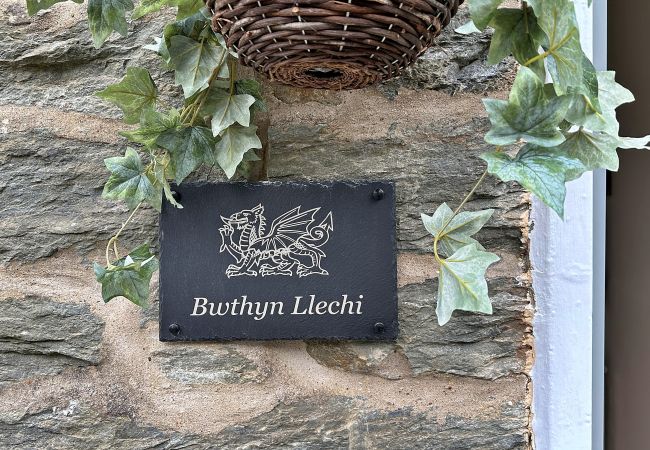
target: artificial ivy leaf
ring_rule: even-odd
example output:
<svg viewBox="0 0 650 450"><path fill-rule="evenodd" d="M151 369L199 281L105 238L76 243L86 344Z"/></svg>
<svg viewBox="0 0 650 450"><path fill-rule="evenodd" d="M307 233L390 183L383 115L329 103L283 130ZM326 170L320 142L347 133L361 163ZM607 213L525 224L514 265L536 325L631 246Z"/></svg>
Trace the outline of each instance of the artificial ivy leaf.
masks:
<svg viewBox="0 0 650 450"><path fill-rule="evenodd" d="M160 10L166 7L178 7L177 20L183 19L193 15L200 11L204 4L203 0L142 0L134 10L132 16L133 19L138 19L146 15Z"/></svg>
<svg viewBox="0 0 650 450"><path fill-rule="evenodd" d="M203 31L210 25L209 20L201 11L184 19L173 22L166 25L163 32L163 38L168 48L171 44L171 37L179 35L185 36L195 40L199 39Z"/></svg>
<svg viewBox="0 0 650 450"><path fill-rule="evenodd" d="M451 208L446 203L442 203L431 217L421 213L421 218L428 232L439 239L437 246L438 252L445 256L449 256L457 251L466 245L475 244L481 251L483 248L476 240L470 237L475 234L482 228L492 215L495 210L488 210L472 212L468 211L462 212L455 216Z"/></svg>
<svg viewBox="0 0 650 450"><path fill-rule="evenodd" d="M163 59L167 65L171 65L171 57L168 50L171 45L171 37L181 35L198 41L205 37L208 33L208 37L218 40L218 36L211 30L211 17L205 10L202 10L192 15L168 24L164 28L161 42L156 50Z"/></svg>
<svg viewBox="0 0 650 450"><path fill-rule="evenodd" d="M633 102L635 99L633 94L627 89L615 81L615 71L603 71L597 73L598 84L599 88L599 101L605 125L600 127L594 122L590 121L584 125L590 129L609 132L612 134L618 134L619 128L615 110L623 104Z"/></svg>
<svg viewBox="0 0 650 450"><path fill-rule="evenodd" d="M476 26L473 21L470 20L461 26L455 29L454 32L459 33L457 34L467 35L482 32Z"/></svg>
<svg viewBox="0 0 650 450"><path fill-rule="evenodd" d="M137 7L136 6L132 14L132 19L138 19L146 15L160 10L165 7L173 7L178 6L180 0L141 0Z"/></svg>
<svg viewBox="0 0 650 450"><path fill-rule="evenodd" d="M231 84L229 79L223 79L217 78L211 80L207 89L196 93L190 97L185 99L184 103L186 107L193 104L199 106L197 117L210 118L206 116L211 116L210 99L213 95L212 92L213 90L230 92ZM199 99L200 95L203 99Z"/></svg>
<svg viewBox="0 0 650 450"><path fill-rule="evenodd" d="M573 114L567 117L573 123L584 127L593 131L602 131L612 135L618 135L619 129L619 124L616 117L616 108L625 103L629 103L634 101L634 95L624 87L615 81L615 72L610 71L597 72L598 99L601 112L588 109L584 107Z"/></svg>
<svg viewBox="0 0 650 450"><path fill-rule="evenodd" d="M134 6L132 0L88 0L88 5L87 9L89 26L90 31L92 35L94 45L97 49L103 44L113 31L116 31L123 36L127 36L127 30L126 11L132 10Z"/></svg>
<svg viewBox="0 0 650 450"><path fill-rule="evenodd" d="M650 150L648 144L650 141L650 136L640 137L642 138L621 137L619 138L618 147L622 149L641 149Z"/></svg>
<svg viewBox="0 0 650 450"><path fill-rule="evenodd" d="M602 168L613 171L617 171L619 166L619 161L617 153L617 149L619 146L619 139L606 133L594 132L590 132L584 129L580 129L575 132L568 133L566 141L561 145L558 148L562 153L570 157L581 161L584 167L569 171L566 178L569 181L580 177L584 171Z"/></svg>
<svg viewBox="0 0 650 450"><path fill-rule="evenodd" d="M580 41L579 31L573 2L569 0L530 0L529 3L534 9L538 24L547 36L547 41L542 46L548 53L547 61L549 71L555 83L556 92L561 95L567 93L570 86L580 86L582 82L582 71L583 53Z"/></svg>
<svg viewBox="0 0 650 450"><path fill-rule="evenodd" d="M521 139L534 144L548 147L557 145L564 141L564 137L557 127L562 121L569 106L570 100L569 96L555 97L548 100L545 95L543 82L531 70L525 67L521 67L513 85L508 101L489 99L483 100L492 126L485 138L486 142L499 146L513 144Z"/></svg>
<svg viewBox="0 0 650 450"><path fill-rule="evenodd" d="M145 49L154 51L160 56L164 63L167 68L171 69L170 65L171 61L171 57L170 57L166 42L162 37L154 37L154 43L143 46Z"/></svg>
<svg viewBox="0 0 650 450"><path fill-rule="evenodd" d="M461 247L448 258L440 261L440 268L438 280L438 295L436 311L438 321L441 326L447 323L455 310L474 311L492 314L492 306L488 294L488 287L485 278L485 273L488 267L500 259L497 255L482 250L475 243Z"/></svg>
<svg viewBox="0 0 650 450"><path fill-rule="evenodd" d="M488 25L503 0L469 0L469 6L470 14L473 22L479 30L484 30Z"/></svg>
<svg viewBox="0 0 650 450"><path fill-rule="evenodd" d="M260 83L253 79L240 79L235 82L235 94L247 94L253 96L255 99L255 103L251 106L251 110L256 111L260 111L262 112L267 111L266 103L265 103L262 92L262 87Z"/></svg>
<svg viewBox="0 0 650 450"><path fill-rule="evenodd" d="M240 94L230 95L230 92L222 89L210 89L204 101L201 114L212 116L211 124L213 135L217 136L224 130L234 123L238 123L244 127L248 127L250 123L250 108L256 101L253 96L246 94Z"/></svg>
<svg viewBox="0 0 650 450"><path fill-rule="evenodd" d="M48 9L55 4L62 2L67 0L26 0L28 15L32 16L38 12L38 11ZM71 0L77 3L83 3L83 0Z"/></svg>
<svg viewBox="0 0 650 450"><path fill-rule="evenodd" d="M229 179L235 174L237 167L242 161L244 156L248 150L255 148L262 148L262 145L256 133L257 126L243 127L235 125L229 127L221 134L221 138L217 143L212 157L212 161L220 166L223 170Z"/></svg>
<svg viewBox="0 0 650 450"><path fill-rule="evenodd" d="M199 12L205 5L204 0L177 0L178 4L178 9L176 18L179 20L189 17Z"/></svg>
<svg viewBox="0 0 650 450"><path fill-rule="evenodd" d="M166 199L175 207L179 209L184 208L181 204L177 202L173 195L170 185L168 181L168 177L173 177L173 173L169 174L169 168L171 163L170 159L169 152L165 152L164 154L160 155L155 158L153 172L155 179L155 185L162 188Z"/></svg>
<svg viewBox="0 0 650 450"><path fill-rule="evenodd" d="M125 157L114 157L105 159L105 164L111 174L104 187L102 195L105 198L125 201L131 209L135 207L142 202L146 202L159 211L161 206L161 196L162 190L158 187L154 186L155 180L142 163L138 153L130 147L126 149Z"/></svg>
<svg viewBox="0 0 650 450"><path fill-rule="evenodd" d="M175 70L175 83L181 85L183 89L186 99L206 87L213 70L221 64L220 76L228 77L227 64L222 64L225 60L227 50L220 46L215 40L209 39L204 39L197 41L188 37L180 35L171 36L171 44L168 49L171 57L172 64Z"/></svg>
<svg viewBox="0 0 650 450"><path fill-rule="evenodd" d="M237 173L244 177L249 178L254 167L254 162L262 160L257 154L254 149L250 149L252 150L247 151L243 156L242 162L237 166Z"/></svg>
<svg viewBox="0 0 650 450"><path fill-rule="evenodd" d="M215 140L209 128L194 126L182 126L173 129L167 130L159 135L156 141L157 145L168 150L170 154L172 170L177 183L181 183L184 179L200 165L213 150L215 144Z"/></svg>
<svg viewBox="0 0 650 450"><path fill-rule="evenodd" d="M128 67L126 76L118 83L109 86L101 91L97 92L97 96L114 104L120 108L124 114L124 121L129 124L138 123L144 109L152 109L155 105L157 97L157 89L148 71L144 68L132 67Z"/></svg>
<svg viewBox="0 0 650 450"><path fill-rule="evenodd" d="M558 147L563 153L582 162L585 167L582 171L571 171L567 173L567 181L575 179L582 175L584 171L600 168L606 169L612 171L617 171L619 167L619 161L617 149L650 149L647 144L650 142L650 136L635 138L616 137L606 133L589 131L584 129L581 129L567 134L567 139L562 145Z"/></svg>
<svg viewBox="0 0 650 450"><path fill-rule="evenodd" d="M132 141L143 145L147 147L152 147L156 144L156 140L161 133L169 129L174 128L180 124L180 116L179 111L173 108L168 112L164 113L149 109L144 110L141 116L139 128L132 131L119 132L121 135Z"/></svg>
<svg viewBox="0 0 650 450"><path fill-rule="evenodd" d="M572 94L572 101L567 113L566 120L573 124L582 124L590 118L597 117L602 118L599 99L599 85L597 73L591 61L583 54L583 80L581 85L577 87L569 88L569 93Z"/></svg>
<svg viewBox="0 0 650 450"><path fill-rule="evenodd" d="M532 8L528 7L527 9L510 9L506 8L498 9L489 25L495 29L491 42L488 58L488 64L498 64L511 53L519 63L523 65L538 54L538 49L545 35L538 25ZM543 60L539 60L527 66L543 81L546 77L546 73Z"/></svg>
<svg viewBox="0 0 650 450"><path fill-rule="evenodd" d="M586 170L583 164L577 159L572 158L556 148L546 148L528 144L522 148L514 158L502 152L493 152L480 155L488 164L488 172L495 175L504 181L516 181L525 188L539 197L543 202L554 210L559 216L563 218L564 206L564 201L566 193L565 182L570 174Z"/></svg>
<svg viewBox="0 0 650 450"><path fill-rule="evenodd" d="M158 270L159 262L151 252L148 244L143 244L108 267L103 267L97 263L93 264L97 281L102 284L102 296L105 303L116 297L124 297L139 306L145 307L148 302L151 276Z"/></svg>
<svg viewBox="0 0 650 450"><path fill-rule="evenodd" d="M250 150L245 153L244 153L242 161L245 162L252 162L261 161L261 159L258 155L255 149L250 149Z"/></svg>

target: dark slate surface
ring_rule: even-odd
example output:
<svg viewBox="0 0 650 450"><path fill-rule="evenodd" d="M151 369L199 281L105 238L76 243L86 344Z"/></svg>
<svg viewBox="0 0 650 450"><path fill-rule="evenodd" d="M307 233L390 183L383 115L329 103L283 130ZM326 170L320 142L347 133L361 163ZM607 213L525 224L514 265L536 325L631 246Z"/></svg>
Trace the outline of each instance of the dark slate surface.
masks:
<svg viewBox="0 0 650 450"><path fill-rule="evenodd" d="M394 189L392 183L375 181L318 183L300 182L228 183L183 185L177 188L184 209L177 209L166 203L161 214L160 340L256 339L395 339L397 335L397 308ZM325 300L328 309L299 315L311 304L313 295L315 305ZM310 256L321 253L321 270L317 270ZM282 314L276 308L271 315L271 302L282 303ZM246 234L251 230L271 240L259 239ZM238 250L252 242L259 242L243 253ZM382 191L383 199L372 198L377 189ZM270 254L269 248L274 248L275 260L265 256ZM252 307L240 307L244 297ZM255 255L250 264L245 263L248 254ZM181 330L170 330L171 324L177 324ZM209 304L213 304L214 315L210 316ZM343 308L344 296L349 303L347 308ZM220 302L222 315L216 314ZM232 253L223 245L224 239Z"/></svg>

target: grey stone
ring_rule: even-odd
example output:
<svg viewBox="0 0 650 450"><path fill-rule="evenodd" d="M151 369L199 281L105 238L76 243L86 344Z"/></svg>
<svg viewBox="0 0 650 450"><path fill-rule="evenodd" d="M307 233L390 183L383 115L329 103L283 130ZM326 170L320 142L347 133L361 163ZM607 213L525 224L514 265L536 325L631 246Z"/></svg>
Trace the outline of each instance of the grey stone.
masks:
<svg viewBox="0 0 650 450"><path fill-rule="evenodd" d="M117 146L64 139L42 130L32 130L24 133L10 133L9 139L0 136L0 160L2 167L0 174L0 197L3 203L0 220L3 224L0 234L0 261L31 260L52 255L58 250L72 247L84 252L91 250L101 241L105 241L114 234L128 215L125 206L100 198L104 180L103 158L119 155L121 151ZM155 239L157 215L149 208L143 211L137 220L127 229L121 241L128 250L139 243Z"/></svg>
<svg viewBox="0 0 650 450"><path fill-rule="evenodd" d="M316 178L321 179L394 178L398 189L398 238L400 249L430 250L430 241L420 222L420 211L430 211L443 201L458 202L471 186L484 164L476 157L489 148L481 139L489 124L483 119L458 120L452 117L432 123L425 117L413 117L413 121L397 130L388 122L389 136L350 142L339 138L325 121L317 126L295 123L274 124L270 132L273 151L270 173L275 178ZM81 139L64 132L35 127L0 135L0 187L0 199L6 206L0 214L4 226L0 234L0 262L37 259L48 256L61 249L74 248L85 253L110 237L125 219L126 211L122 205L100 199L101 190L106 177L102 159L124 153L125 140L114 143L94 142L92 134ZM153 52L141 48L158 34L169 14L134 23L127 38L113 37L99 50L92 46L85 21L80 20L68 28L39 28L40 19L0 21L0 69L5 76L0 77L0 105L35 106L88 114L92 118L121 118L119 110L94 96L95 92L123 76L127 65L145 65L170 101L179 101L170 73L164 69ZM439 39L439 47L434 48L400 82L402 86L432 89L457 88L461 81L481 80L475 69L484 62L488 41L486 34L463 36L453 32L453 28L465 20L460 16ZM506 218L513 209L522 209L520 189L511 184L489 182L468 208L496 207L498 213L479 237L501 248L519 249L519 225ZM156 213L147 209L124 235L124 244L127 249L142 242L156 240ZM280 88L274 88L281 100L316 98L327 104L337 104L339 94ZM449 78L450 67L454 69L453 81L439 81ZM220 178L206 171L201 177ZM8 5L1 14L12 15ZM465 80L461 72L472 70Z"/></svg>
<svg viewBox="0 0 650 450"><path fill-rule="evenodd" d="M268 375L268 369L259 365L232 346L214 344L209 347L199 347L184 343L186 344L169 344L165 349L152 352L152 360L160 365L163 372L168 378L187 384L203 384L216 383L235 384L251 382L262 382Z"/></svg>
<svg viewBox="0 0 650 450"><path fill-rule="evenodd" d="M123 77L126 66L147 66L167 101L177 104L180 98L171 76L152 51L141 48L160 33L171 12L132 24L128 38L114 36L100 49L93 49L85 20L66 17L69 27L50 26L53 10L30 19L14 4L0 6L0 110L21 126L0 124L0 222L0 262L32 261L71 247L85 254L114 233L126 216L126 208L100 198L106 176L103 159L123 153L127 141L81 131L80 119L92 120L99 131L115 128L121 112L93 94ZM274 448L516 449L529 447L527 407L517 402L498 411L475 411L469 418L408 409L376 410L357 397L307 398L280 405L252 419L212 435L185 434L133 421L136 411L151 405L129 403L129 391L117 388L128 380L115 379L115 401L102 408L77 401L28 413L19 408L0 411L0 447L23 449L197 449ZM296 103L316 102L307 106L316 120L273 122L271 176L278 179L394 179L397 184L398 247L403 250L430 251L431 240L420 224L420 211L430 212L442 202L458 203L484 167L477 155L490 148L481 140L489 124L484 118L454 115L434 120L420 114L401 125L386 122L378 136L347 140L318 107L336 108L346 95L267 86L278 113ZM457 313L452 323L442 329L435 325L435 284L409 285L400 290L401 339L395 344L308 344L308 352L322 364L389 379L402 377L405 373L391 369L399 362L410 376L440 372L485 378L500 377L523 370L524 314L529 290L515 287L515 278L502 278L490 283L496 311L493 317ZM0 385L18 379L58 373L67 368L99 364L103 323L84 305L62 304L43 297L3 301L3 328L0 332ZM400 78L378 87L387 97L398 96L407 89L480 92L499 89L512 65L486 66L488 34L461 36L451 30L463 22L463 12L422 59ZM268 376L268 369L233 346L168 346L150 355L168 378L187 384L260 382ZM523 219L528 208L519 186L489 180L468 205L469 209L496 208L495 216L477 238L489 249L520 256ZM157 214L147 209L124 234L124 248L156 239ZM157 319L157 302L141 316L143 328ZM23 108L35 116L48 113L50 118L13 117L12 108ZM60 393L48 391L38 404L52 404ZM219 180L220 175L204 171L196 176ZM372 87L367 92L387 103Z"/></svg>
<svg viewBox="0 0 650 450"><path fill-rule="evenodd" d="M29 414L4 411L0 413L0 442L10 448L21 449L66 450L102 448L138 450L151 449L184 449L189 450L218 449L372 449L376 448L458 450L466 449L501 450L529 448L527 428L527 410L521 405L504 406L499 417L482 416L467 418L452 416L439 417L432 411L418 412L408 409L381 411L368 408L361 400L343 397L302 399L292 404L281 403L272 410L262 414L241 425L228 427L217 434L202 435L160 431L154 427L139 424L125 416L106 416L74 401L62 409L51 409Z"/></svg>
<svg viewBox="0 0 650 450"><path fill-rule="evenodd" d="M461 122L452 117L435 121L414 117L412 122L404 124L396 132L373 139L363 139L348 141L338 138L335 130L330 130L326 124L316 125L285 123L274 125L270 130L273 152L269 172L274 179L390 179L396 182L397 236L399 250L431 251L432 242L420 219L421 212L431 212L443 202L458 204L480 176L485 164L478 156L492 148L482 140L489 124L483 119L467 119ZM490 208L496 209L494 216L476 237L491 250L503 250L521 254L521 228L524 224L522 219L528 206L519 186L488 178L467 206L468 210Z"/></svg>
<svg viewBox="0 0 650 450"><path fill-rule="evenodd" d="M106 178L103 159L123 154L126 140L111 145L89 134L82 139L70 136L69 130L80 125L63 116L58 124L60 131L34 126L23 131L0 134L0 196L5 206L0 214L0 219L5 225L0 233L0 262L15 260L31 260L51 255L58 250L73 247L85 253L96 246L98 241L107 240L119 227L126 216L126 210L122 205L101 199L101 191ZM125 65L142 65L149 68L162 88L163 95L174 91L171 75L163 69L154 52L141 48L160 33L169 14L132 25L128 38L112 37L100 50L93 47L86 20L79 20L67 28L44 28L38 26L56 12L49 11L29 21L15 11L15 5L6 5L0 12L0 17L12 17L18 20L0 20L0 105L43 107L88 114L89 118L121 118L120 110L93 95L98 91L124 77ZM147 209L140 220L125 234L124 244L128 248L148 240L156 240L156 214ZM22 123L29 123L30 118L24 118Z"/></svg>
<svg viewBox="0 0 650 450"><path fill-rule="evenodd" d="M431 240L421 224L420 212L430 212L443 201L458 203L470 188L483 166L476 156L490 148L480 139L487 127L483 120L471 120L465 123L446 122L424 123L414 120L414 124L401 130L401 136L387 137L350 142L337 139L336 134L324 128L295 124L273 127L271 132L275 150L270 169L271 176L277 179L355 179L390 178L395 180L397 189L398 248L431 251ZM0 136L0 152L3 169L0 173L0 197L5 204L0 217L5 225L0 233L0 261L31 260L51 255L58 250L71 247L86 252L114 233L126 216L126 209L121 205L100 198L104 177L103 159L120 154L124 150L120 146L77 141L58 137L47 131L38 129ZM521 219L512 219L513 212L520 217L527 209L518 186L489 180L479 191L476 199L469 203L468 209L496 208L495 216L478 237L490 250L504 249L515 252L521 251ZM124 235L124 246L129 248L141 242L156 240L157 215L150 209L142 212ZM440 143L439 135L450 136Z"/></svg>
<svg viewBox="0 0 650 450"><path fill-rule="evenodd" d="M19 299L8 298L0 301L2 312L0 319L0 386L12 381L44 375L50 375L58 373L69 367L80 367L99 364L100 360L100 345L104 326L102 321L92 313L86 305L80 305L60 303L46 298L30 296Z"/></svg>
<svg viewBox="0 0 650 450"><path fill-rule="evenodd" d="M479 417L465 418L453 416L437 417L429 411L424 413L417 413L407 409L385 412L374 411L361 416L355 424L358 433L351 433L350 448L363 449L385 449L408 450L412 449L451 450L497 449L502 450L530 448L527 433L526 409L520 404L504 407L497 418L487 418Z"/></svg>
<svg viewBox="0 0 650 450"><path fill-rule="evenodd" d="M450 24L435 41L434 45L423 54L413 65L406 69L404 75L381 84L380 89L390 98L394 98L399 92L400 88L440 90L452 93L461 92L484 92L504 86L504 75L515 68L515 60L508 59L496 65L488 65L486 61L491 39L492 31L488 29L483 32L464 35L455 32L454 30L469 20L469 13L467 8L461 8Z"/></svg>
<svg viewBox="0 0 650 450"><path fill-rule="evenodd" d="M157 54L142 47L153 42L153 37L161 35L164 24L174 16L170 12L152 19L132 22L127 38L115 34L99 49L94 48L86 21L79 19L66 28L39 26L57 13L49 10L44 18L40 16L27 21L0 21L0 69L4 75L0 79L0 104L52 107L66 111L83 112L107 118L122 118L119 109L107 103L93 94L122 78L125 73L125 66L136 65L148 68L154 79L161 87L163 96L174 91L171 75L160 63ZM0 11L0 18L7 15L8 11ZM166 81L158 83L162 78Z"/></svg>
<svg viewBox="0 0 650 450"><path fill-rule="evenodd" d="M529 302L525 296L526 288L516 288L517 282L514 278L503 277L489 280L489 292L493 305L493 315L488 315L456 311L451 321L442 327L438 326L435 311L437 292L437 280L422 284L413 284L400 289L400 336L398 345L404 352L416 374L438 372L492 379L523 372L526 360L525 352L531 349L523 343L529 327L524 314Z"/></svg>
<svg viewBox="0 0 650 450"><path fill-rule="evenodd" d="M503 277L490 280L490 295L493 302L494 315L484 315L457 311L450 322L442 327L438 325L435 313L437 297L437 281L432 280L426 283L408 285L398 290L400 331L398 340L396 344L356 343L309 343L307 350L319 363L329 367L360 373L368 373L388 378L398 378L403 375L395 371L396 356L404 355L413 374L445 373L489 379L494 379L522 372L525 367L527 346L523 344L528 328L524 312L529 303L525 295L527 289L518 287L516 279ZM392 367L392 371L386 370L383 366ZM392 357L392 364L386 363Z"/></svg>
<svg viewBox="0 0 650 450"><path fill-rule="evenodd" d="M389 379L398 379L410 374L403 369L401 363L402 357L397 346L392 343L356 342L317 342L309 341L306 348L311 357L321 364L329 367L351 372L376 375Z"/></svg>
<svg viewBox="0 0 650 450"><path fill-rule="evenodd" d="M140 320L140 328L145 329L149 323L158 323L159 319L159 283L157 274L155 274L152 279L150 291L149 301L147 307L141 309Z"/></svg>

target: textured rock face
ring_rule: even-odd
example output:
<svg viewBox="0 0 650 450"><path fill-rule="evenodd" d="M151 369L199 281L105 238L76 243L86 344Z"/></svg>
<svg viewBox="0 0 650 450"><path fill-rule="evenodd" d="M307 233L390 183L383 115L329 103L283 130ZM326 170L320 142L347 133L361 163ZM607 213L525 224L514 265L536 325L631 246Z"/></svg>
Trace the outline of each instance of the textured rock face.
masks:
<svg viewBox="0 0 650 450"><path fill-rule="evenodd" d="M152 352L152 357L160 366L163 372L170 378L179 382L187 384L214 383L234 383L259 382L266 378L268 374L253 361L247 358L236 349L228 346L224 347L196 348L185 345L174 345L167 349Z"/></svg>
<svg viewBox="0 0 650 450"><path fill-rule="evenodd" d="M467 35L460 35L451 31L469 21L469 15L467 9L461 9L452 21L447 30L436 40L436 44L408 69L404 76L388 83L381 88L385 92L395 92L400 86L419 89L433 89L446 91L452 93L465 91L478 92L484 92L501 87L505 84L503 76L504 71L508 70L508 63L504 62L496 66L490 66L486 64L485 59L490 37L488 33Z"/></svg>
<svg viewBox="0 0 650 450"><path fill-rule="evenodd" d="M402 332L399 344L403 349L415 373L443 372L492 379L523 371L525 361L520 357L520 353L525 351L526 344L521 341L521 337L526 333L526 325L521 319L527 304L526 299L512 294L507 289L514 280L508 279L495 279L490 286L490 296L493 302L494 313L490 316L481 316L465 313L458 313L453 321L444 327L438 326L435 317L435 303L431 301L431 285L409 285L401 291L401 306L400 313Z"/></svg>
<svg viewBox="0 0 650 450"><path fill-rule="evenodd" d="M438 327L435 316L437 269L430 252L432 242L420 222L420 212L432 212L442 201L457 205L483 170L480 153L489 149L482 138L488 125L481 101L485 95L503 97L511 76L511 65L487 66L488 33L461 37L452 30L467 19L464 9L428 53L401 78L357 92L323 92L264 84L271 117L271 179L392 179L396 182L400 337L395 343L268 342L188 345L159 343L157 289L152 289L151 307L144 312L120 299L104 305L88 262L101 258L102 247L126 217L126 208L100 198L105 175L102 159L124 152L119 111L92 94L123 76L127 65L145 65L171 103L179 100L171 78L150 51L142 49L173 15L171 11L133 24L127 38L114 37L100 50L92 48L83 5L62 4L29 19L20 0L0 0L0 223L0 308L0 448L37 449L158 449L267 448L522 449L530 447L528 377L531 359L530 288L527 272L528 199L517 186L488 180L469 204L468 209L495 208L495 215L477 238L502 260L488 271L494 316L456 313L448 326ZM157 239L157 215L146 209L125 233L125 246ZM220 176L203 172L197 177L211 181Z"/></svg>
<svg viewBox="0 0 650 450"><path fill-rule="evenodd" d="M61 409L20 416L0 414L0 438L3 443L18 449L41 448L83 448L158 449L189 449L193 450L254 448L267 449L368 449L375 448L408 449L420 448L433 449L474 449L497 450L518 449L526 445L526 437L521 435L520 430L525 425L520 418L525 409L521 405L511 406L501 411L502 420L487 418L470 420L452 416L438 418L433 414L417 413L407 409L384 412L359 412L354 398L335 397L324 401L298 401L290 405L281 403L272 410L238 426L227 428L217 435L202 435L167 432L151 427L141 427L125 416L104 418L82 405L72 403ZM40 447L45 441L48 447Z"/></svg>
<svg viewBox="0 0 650 450"><path fill-rule="evenodd" d="M57 374L67 368L94 365L100 363L100 344L104 326L101 320L89 312L87 305L69 305L34 296L29 296L21 299L8 298L0 300L0 309L2 313L0 320L0 386L6 383L36 376Z"/></svg>
<svg viewBox="0 0 650 450"><path fill-rule="evenodd" d="M519 297L510 292L514 280L509 278L497 278L491 282L490 293L494 309L493 315L486 316L457 312L454 319L444 327L438 326L435 314L437 281L420 284L410 284L400 289L399 294L400 337L396 345L371 343L311 344L306 347L311 356L323 364L361 373L370 373L388 378L399 378L403 376L396 363L400 354L405 358L414 374L423 374L435 372L464 375L492 379L524 371L526 361L520 356L527 351L527 344L520 339L527 333L527 324L522 319L528 304L526 297Z"/></svg>

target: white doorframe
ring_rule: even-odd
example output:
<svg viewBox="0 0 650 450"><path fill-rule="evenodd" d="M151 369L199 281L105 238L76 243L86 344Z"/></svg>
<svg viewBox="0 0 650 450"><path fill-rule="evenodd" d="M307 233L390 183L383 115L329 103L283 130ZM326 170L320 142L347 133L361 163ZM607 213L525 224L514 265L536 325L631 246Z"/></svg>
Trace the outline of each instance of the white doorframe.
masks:
<svg viewBox="0 0 650 450"><path fill-rule="evenodd" d="M568 184L564 222L539 201L534 198L532 211L531 256L536 307L533 330L535 341L535 362L532 373L533 397L533 439L536 450L602 450L602 404L604 396L602 384L604 273L604 250L605 198L604 173L597 172L584 174L580 179ZM602 71L606 54L606 0L595 0L592 7L587 7L587 0L575 0L583 47Z"/></svg>
<svg viewBox="0 0 650 450"><path fill-rule="evenodd" d="M601 169L594 173L594 281L592 327L592 450L604 450L605 419L605 302L606 228L606 200L607 190L606 171ZM607 15L607 0L594 0L593 7L593 61L597 70L607 70L607 43L608 28Z"/></svg>

